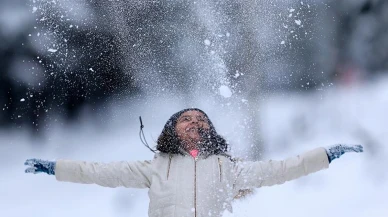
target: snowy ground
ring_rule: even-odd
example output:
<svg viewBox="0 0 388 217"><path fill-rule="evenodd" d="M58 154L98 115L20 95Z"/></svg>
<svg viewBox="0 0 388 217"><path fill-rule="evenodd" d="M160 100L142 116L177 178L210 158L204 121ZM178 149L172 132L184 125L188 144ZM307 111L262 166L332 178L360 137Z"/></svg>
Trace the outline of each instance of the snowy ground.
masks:
<svg viewBox="0 0 388 217"><path fill-rule="evenodd" d="M320 146L325 146L340 142L347 143L362 143L365 148L365 154L348 154L333 162L329 169L282 185L259 189L254 195L236 202L233 214L225 213L226 217L282 216L309 217L347 216L358 217L388 217L388 148L386 142L388 138L387 124L388 98L388 77L364 84L347 88L333 87L325 90L301 95L291 93L270 96L262 103L262 131L267 148L265 158L280 159ZM1 174L0 179L0 216L9 217L48 217L91 216L96 217L119 216L147 216L148 197L146 189L112 189L91 185L81 185L57 182L53 176L24 174L24 160L33 157L48 159L68 158L94 161L133 160L152 159L152 154L143 147L138 138L138 114L144 115L147 136L155 140L160 132L164 123L172 113L182 108L179 102L163 101L149 101L129 110L111 107L109 115L113 118L108 123L85 116L79 125L63 126L60 120L50 128L45 137L32 139L28 133L21 130L14 132L0 131ZM213 105L199 102L198 106L208 112L219 131L231 141L239 141L231 131L233 118L238 118L238 114L226 119Z"/></svg>

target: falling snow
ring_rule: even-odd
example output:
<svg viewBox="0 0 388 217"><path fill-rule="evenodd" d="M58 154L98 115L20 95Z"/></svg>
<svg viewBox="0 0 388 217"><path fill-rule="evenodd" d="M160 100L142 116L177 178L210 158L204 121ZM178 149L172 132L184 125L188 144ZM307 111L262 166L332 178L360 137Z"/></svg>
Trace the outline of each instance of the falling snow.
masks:
<svg viewBox="0 0 388 217"><path fill-rule="evenodd" d="M232 92L229 87L225 85L221 85L219 89L220 95L224 97L224 98L228 98L232 96Z"/></svg>
<svg viewBox="0 0 388 217"><path fill-rule="evenodd" d="M47 50L49 51L48 52L54 53L57 52L57 49L53 49L51 48Z"/></svg>
<svg viewBox="0 0 388 217"><path fill-rule="evenodd" d="M257 123L263 122L265 126L263 130L264 137L254 138L272 144L270 154L275 154L274 150L279 143L281 155L286 146L284 140L296 147L305 143L301 134L318 136L314 141L325 143L335 139L335 125L327 123L336 120L316 117L317 108L321 114L338 115L338 111L324 111L319 109L336 108L338 99L336 95L331 96L336 102L316 101L315 105L309 105L312 99L299 94L276 101L277 91L292 90L320 90L315 97L320 98L326 89L335 91L331 73L322 74L320 70L332 71L333 67L327 67L326 63L331 61L324 49L316 49L317 53L305 54L313 47L321 46L334 36L328 37L319 31L329 27L313 25L320 15L317 11L322 2L309 5L303 1L270 3L265 1L222 3L216 5L210 1L197 1L189 4L173 1L163 5L158 1L103 1L96 3L89 1L32 1L31 7L25 10L33 22L21 38L29 38L22 45L34 51L33 61L22 57L27 70L21 70L28 79L25 83L15 79L24 91L12 100L26 103L18 103L20 110L12 112L12 119L25 120L35 125L44 126L68 116L59 112L58 117L50 116L39 117L55 111L60 111L70 108L76 115L92 115L97 109L100 113L91 119L96 120L102 119L100 112L114 120L115 115L120 117L118 122L132 125L140 113L148 114L150 126L163 125L154 115L165 116L182 105L189 106L200 105L210 110L210 114L218 118L220 129L236 148L254 143L248 139L256 125L248 123L253 116L253 111L259 111ZM110 153L110 159L123 158L127 159L150 158L149 153L128 145L137 143L132 139L119 149L111 149L116 141L120 147L122 141L117 140L117 133L110 139L108 133L90 137L83 132L77 137L78 129L69 134L83 145L98 143L102 153ZM296 184L264 191L265 197L258 196L254 199L261 202L261 209L268 210L287 194L290 198L304 194L299 188L294 188ZM308 184L318 183L335 188L343 174L335 172L328 180L321 180L326 175L307 180ZM130 193L143 198L132 200L130 209L125 205L117 212L131 212L141 206L144 215L146 194ZM56 146L71 136L54 133L58 138L52 143ZM140 107L131 101L131 97L149 100ZM257 206L242 202L252 211L252 216L257 216ZM51 149L39 154L55 157L57 151ZM330 204L333 193L326 196L316 198ZM117 198L117 192L110 194L105 191L106 198ZM289 199L284 212L294 209ZM108 102L113 104L94 107L96 102ZM7 100L3 108L5 114L11 106ZM324 123L323 128L312 131L320 122ZM107 107L112 107L116 114L105 112ZM348 194L337 195L346 202ZM37 189L30 189L24 193L35 194ZM134 150L138 152L116 152L123 149ZM90 191L90 198L96 198L95 191ZM25 112L22 107L30 107L32 112ZM101 121L106 128L110 128L109 122ZM84 102L90 103L83 107L75 107ZM192 94L200 97L187 100ZM116 133L125 129L121 124ZM330 24L338 24L330 17ZM310 202L300 196L299 201ZM36 209L32 216L43 209ZM356 129L348 133L353 134L360 129ZM377 210L383 209L375 203ZM125 201L133 198L124 196ZM289 131L283 132L289 124ZM19 25L9 25L16 29ZM378 191L370 191L371 196ZM349 127L353 121L349 118ZM318 213L319 217L327 214ZM30 206L44 205L38 203Z"/></svg>

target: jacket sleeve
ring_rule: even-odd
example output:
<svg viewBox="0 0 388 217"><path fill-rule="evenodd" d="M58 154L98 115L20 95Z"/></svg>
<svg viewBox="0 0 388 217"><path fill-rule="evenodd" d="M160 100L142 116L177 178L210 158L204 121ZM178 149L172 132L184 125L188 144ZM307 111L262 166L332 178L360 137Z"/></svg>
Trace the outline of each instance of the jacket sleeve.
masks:
<svg viewBox="0 0 388 217"><path fill-rule="evenodd" d="M236 173L235 190L254 188L265 186L269 186L283 183L309 174L329 167L328 157L324 148L318 148L300 155L280 161L271 160L267 162L263 162L259 161L255 162L239 162L235 164Z"/></svg>
<svg viewBox="0 0 388 217"><path fill-rule="evenodd" d="M57 180L61 181L88 184L95 184L107 187L119 187L121 186L129 188L149 188L151 184L151 161L140 161L128 162L124 161L108 163L89 162L66 160L59 160L56 162L55 175Z"/></svg>

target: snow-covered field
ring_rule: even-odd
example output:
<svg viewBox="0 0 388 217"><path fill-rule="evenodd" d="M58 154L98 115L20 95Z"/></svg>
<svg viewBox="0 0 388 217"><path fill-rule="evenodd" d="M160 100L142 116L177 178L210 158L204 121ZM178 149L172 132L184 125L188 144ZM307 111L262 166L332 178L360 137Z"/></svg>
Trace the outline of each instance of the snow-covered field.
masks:
<svg viewBox="0 0 388 217"><path fill-rule="evenodd" d="M261 104L261 123L263 138L266 145L265 159L281 159L320 146L325 146L337 143L359 143L364 145L365 154L348 154L333 162L329 169L282 185L258 189L254 195L235 202L234 214L226 213L226 217L284 216L293 217L331 217L335 216L370 217L388 217L388 148L386 142L388 138L388 115L388 77L383 77L373 81L346 88L335 87L305 94L289 93L268 96ZM119 106L111 106L107 115L111 117L109 122L86 115L77 125L64 125L60 119L50 127L43 138L34 138L26 131L0 131L1 170L0 181L0 217L63 217L90 216L97 217L118 216L147 216L148 197L146 189L105 188L97 186L57 182L53 176L25 174L23 160L33 157L52 160L60 158L77 159L93 161L135 160L152 159L152 153L142 146L138 137L138 116L142 114L145 125L145 131L150 144L155 141L169 115L183 108L183 103L171 100L150 100L126 107L124 102ZM234 119L239 117L238 113L225 117L224 110L210 103L196 101L196 106L204 109L223 135L230 141L240 141L232 131ZM247 154L249 145L235 144L231 148Z"/></svg>

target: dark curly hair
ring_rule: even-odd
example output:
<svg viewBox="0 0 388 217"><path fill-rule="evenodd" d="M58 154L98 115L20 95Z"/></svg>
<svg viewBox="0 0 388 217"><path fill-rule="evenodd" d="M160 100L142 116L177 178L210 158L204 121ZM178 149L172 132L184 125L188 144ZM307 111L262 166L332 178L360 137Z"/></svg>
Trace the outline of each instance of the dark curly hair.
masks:
<svg viewBox="0 0 388 217"><path fill-rule="evenodd" d="M181 142L177 134L175 129L177 122L178 118L185 112L190 111L196 111L200 112L207 118L210 129L205 131L200 131L201 136L203 137L204 141L201 145L200 149L208 155L212 155L225 154L228 150L228 145L225 139L217 133L214 126L210 120L205 112L197 108L188 108L190 109L185 109L178 112L172 115L165 125L159 137L158 137L156 149L161 152L165 153L178 154L183 154L181 150L182 150L181 146L182 146Z"/></svg>

